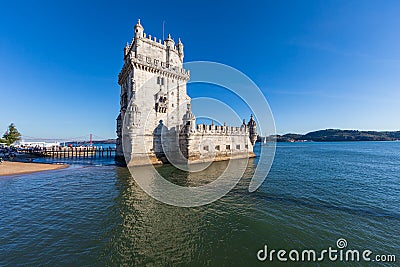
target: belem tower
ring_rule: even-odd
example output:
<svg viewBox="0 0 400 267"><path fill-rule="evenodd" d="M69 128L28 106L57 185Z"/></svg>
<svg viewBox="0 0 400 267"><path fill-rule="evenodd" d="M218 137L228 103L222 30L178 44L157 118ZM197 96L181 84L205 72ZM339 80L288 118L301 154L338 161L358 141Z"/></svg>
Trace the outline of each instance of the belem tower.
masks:
<svg viewBox="0 0 400 267"><path fill-rule="evenodd" d="M134 36L132 40L124 49L124 64L118 76L118 83L121 87L120 96L120 113L117 119L117 143L116 160L121 164L136 165L159 164L176 161L190 163L218 161L234 158L243 158L254 157L253 147L257 138L257 127L253 115L247 124L243 119L243 124L238 127L210 124L196 124L196 118L191 109L191 99L187 94L186 85L190 78L190 71L183 68L184 51L183 44L179 38L176 44L170 35L163 41L144 33L144 29L139 20L134 27Z"/></svg>

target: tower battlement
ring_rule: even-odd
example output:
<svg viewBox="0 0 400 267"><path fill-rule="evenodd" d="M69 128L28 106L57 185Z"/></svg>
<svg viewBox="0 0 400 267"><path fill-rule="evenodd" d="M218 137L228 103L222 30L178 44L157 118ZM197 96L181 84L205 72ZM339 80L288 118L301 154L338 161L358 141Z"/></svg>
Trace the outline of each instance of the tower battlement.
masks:
<svg viewBox="0 0 400 267"><path fill-rule="evenodd" d="M125 70L133 64L136 64L136 66L144 68L162 75L166 75L171 74L177 76L176 79L189 80L189 71L183 68L184 51L183 44L179 37L177 45L169 33L168 36L165 40L158 39L144 33L144 28L138 19L138 21L134 28L134 36L131 42L126 45L124 49L124 65L118 77L119 85L125 78L125 74L130 71Z"/></svg>
<svg viewBox="0 0 400 267"><path fill-rule="evenodd" d="M179 43L176 45L170 46L172 45L168 45L168 39L163 40L161 39L157 39L157 37L152 37L152 35L148 35L145 33L143 33L143 36L136 38L141 38L141 40L155 46L163 49L167 49L167 47L170 47L171 50L175 50L178 54L179 52L181 42L179 37L178 40L179 38ZM125 53L125 57L129 52L133 45L135 41L135 36L130 43L127 43L124 49ZM170 37L173 42L174 43L175 43L171 37Z"/></svg>

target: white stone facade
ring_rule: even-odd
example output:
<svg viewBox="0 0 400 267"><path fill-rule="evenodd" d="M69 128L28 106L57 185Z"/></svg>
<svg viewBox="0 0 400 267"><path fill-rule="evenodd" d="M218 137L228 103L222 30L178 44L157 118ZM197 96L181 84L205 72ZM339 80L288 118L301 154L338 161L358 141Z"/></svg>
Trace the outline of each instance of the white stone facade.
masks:
<svg viewBox="0 0 400 267"><path fill-rule="evenodd" d="M191 100L186 91L186 84L190 77L190 71L183 69L183 45L179 38L177 45L169 34L165 41L158 40L150 35L146 36L144 29L139 20L134 29L135 33L132 42L126 45L124 52L124 65L118 77L118 82L121 87L120 102L120 113L117 119L117 149L116 158L118 162L125 163L124 156L129 160L128 164L135 165L166 163L173 157L179 157L190 162L224 160L231 158L250 157L254 156L253 146L257 136L255 121L251 118L249 124L236 127L195 124L195 117L192 113L190 107Z"/></svg>

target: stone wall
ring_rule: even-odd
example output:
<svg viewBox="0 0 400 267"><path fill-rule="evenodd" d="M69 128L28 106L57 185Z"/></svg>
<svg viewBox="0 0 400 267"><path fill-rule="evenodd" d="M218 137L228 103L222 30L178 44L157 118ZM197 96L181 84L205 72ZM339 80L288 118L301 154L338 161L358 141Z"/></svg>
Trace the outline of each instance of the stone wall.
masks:
<svg viewBox="0 0 400 267"><path fill-rule="evenodd" d="M185 156L189 162L218 161L233 158L246 158L255 156L253 152L253 146L249 138L249 132L247 126L243 125L240 127L222 126L199 124L194 128L196 129L191 131L184 137L182 139L186 138L186 150L184 147Z"/></svg>

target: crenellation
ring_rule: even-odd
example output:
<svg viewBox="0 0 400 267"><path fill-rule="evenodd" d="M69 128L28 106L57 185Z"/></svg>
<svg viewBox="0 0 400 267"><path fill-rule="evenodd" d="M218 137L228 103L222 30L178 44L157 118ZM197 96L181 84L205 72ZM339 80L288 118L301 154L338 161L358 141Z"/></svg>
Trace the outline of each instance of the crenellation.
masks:
<svg viewBox="0 0 400 267"><path fill-rule="evenodd" d="M248 134L249 132L247 128L240 126L241 127L235 126L224 126L200 124L196 124L195 129L196 127L196 132L201 133L213 133L217 135L218 134L224 134L228 133L233 134Z"/></svg>

